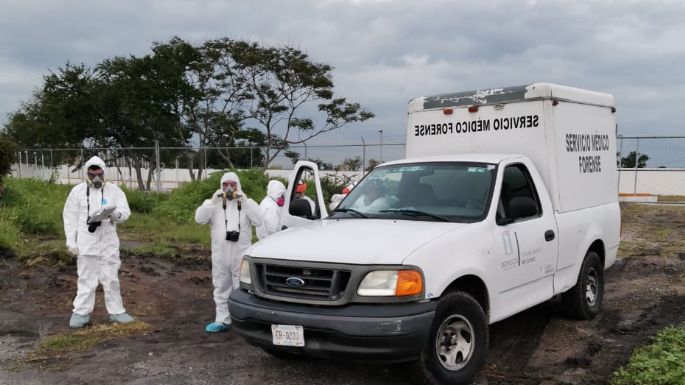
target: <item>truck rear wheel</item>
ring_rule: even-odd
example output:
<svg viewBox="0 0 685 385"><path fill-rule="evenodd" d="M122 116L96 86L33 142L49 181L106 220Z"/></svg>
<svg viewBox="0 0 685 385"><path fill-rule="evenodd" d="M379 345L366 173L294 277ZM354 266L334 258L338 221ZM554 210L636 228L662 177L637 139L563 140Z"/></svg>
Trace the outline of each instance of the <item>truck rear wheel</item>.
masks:
<svg viewBox="0 0 685 385"><path fill-rule="evenodd" d="M592 319L599 314L603 298L604 281L603 268L601 261L597 253L593 251L588 251L582 264L576 285L568 291L562 294L562 303L566 314L573 319L586 320Z"/></svg>
<svg viewBox="0 0 685 385"><path fill-rule="evenodd" d="M422 351L419 362L422 373L427 383L432 384L470 384L473 378L485 363L488 346L488 327L485 314L479 303L469 294L462 292L452 292L445 295L439 302L429 334L429 339Z"/></svg>

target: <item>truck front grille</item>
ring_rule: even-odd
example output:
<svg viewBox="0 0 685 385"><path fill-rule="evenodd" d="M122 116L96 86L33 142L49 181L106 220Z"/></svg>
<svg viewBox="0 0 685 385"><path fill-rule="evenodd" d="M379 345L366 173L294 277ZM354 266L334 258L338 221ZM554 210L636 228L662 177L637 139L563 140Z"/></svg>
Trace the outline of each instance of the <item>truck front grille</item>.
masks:
<svg viewBox="0 0 685 385"><path fill-rule="evenodd" d="M295 267L261 263L255 263L256 273L260 290L267 294L284 297L292 298L336 301L343 297L346 288L351 275L350 271L331 269Z"/></svg>

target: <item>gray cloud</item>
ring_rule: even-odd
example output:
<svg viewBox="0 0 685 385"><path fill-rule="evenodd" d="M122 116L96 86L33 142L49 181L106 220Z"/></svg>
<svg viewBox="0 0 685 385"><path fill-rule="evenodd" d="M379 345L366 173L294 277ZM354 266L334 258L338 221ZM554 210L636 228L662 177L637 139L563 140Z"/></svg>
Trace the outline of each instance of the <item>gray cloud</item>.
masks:
<svg viewBox="0 0 685 385"><path fill-rule="evenodd" d="M464 2L443 0L421 1L306 0L237 2L188 0L118 1L30 1L12 0L4 2L0 18L0 122L30 96L47 71L70 62L92 64L110 56L147 53L152 41L164 41L175 35L197 42L222 36L258 41L268 45L290 45L304 50L315 60L332 64L338 93L369 108L378 118L317 139L314 143L361 142L360 136L377 141L380 128L389 139L404 140L406 101L416 96L454 91L546 81L613 93L617 99L619 130L626 135L681 133L679 97L685 87L685 72L680 69L685 59L685 3L678 1L520 1L508 0Z"/></svg>

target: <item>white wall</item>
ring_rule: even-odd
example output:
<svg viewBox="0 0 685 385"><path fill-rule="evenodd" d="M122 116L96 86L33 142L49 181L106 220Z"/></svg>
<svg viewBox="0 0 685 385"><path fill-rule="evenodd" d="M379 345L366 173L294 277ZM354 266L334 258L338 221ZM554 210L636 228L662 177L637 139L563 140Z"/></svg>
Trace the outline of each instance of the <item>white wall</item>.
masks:
<svg viewBox="0 0 685 385"><path fill-rule="evenodd" d="M47 180L52 179L61 184L75 184L81 182L85 176L85 171L79 169L72 173L73 166L61 166L53 168L22 164L20 169L16 163L11 173L13 177L32 178ZM187 168L163 169L161 173L161 191L173 190L183 183L192 181ZM138 188L135 170L129 171L128 167L106 167L105 174L108 181L120 185L124 185L132 189ZM321 175L333 177L340 182L345 182L351 179L357 181L361 179L361 172L349 171L320 171ZM266 174L272 177L280 177L287 180L293 170L267 170ZM152 191L157 191L156 175L153 175L151 186ZM208 169L203 174L203 179L208 175L222 170ZM142 178L146 183L148 174L148 169L142 169Z"/></svg>
<svg viewBox="0 0 685 385"><path fill-rule="evenodd" d="M647 193L657 195L685 195L685 168L644 168L636 170L632 169L619 169L619 193ZM16 177L33 178L48 180L54 172L54 180L63 184L74 184L83 180L82 169L72 173L67 166L56 167L54 171L47 167L22 164L21 169L21 176L17 164L13 170L12 175ZM168 191L177 187L181 184L191 180L188 169L164 169L161 176L162 184L162 191ZM131 176L128 168L121 168L107 167L106 172L109 181L135 189L137 184L134 170ZM362 171L321 171L322 175L330 176L341 182L346 181L352 178L358 182L362 176ZM292 170L267 170L266 173L271 177L280 177L287 180ZM153 176L152 190L156 190L156 180ZM147 180L147 169L143 169L143 179ZM209 169L205 175L210 174L220 170Z"/></svg>
<svg viewBox="0 0 685 385"><path fill-rule="evenodd" d="M685 169L681 168L646 168L642 169L638 169L637 172L633 169L619 169L619 193L647 193L657 195L685 195Z"/></svg>

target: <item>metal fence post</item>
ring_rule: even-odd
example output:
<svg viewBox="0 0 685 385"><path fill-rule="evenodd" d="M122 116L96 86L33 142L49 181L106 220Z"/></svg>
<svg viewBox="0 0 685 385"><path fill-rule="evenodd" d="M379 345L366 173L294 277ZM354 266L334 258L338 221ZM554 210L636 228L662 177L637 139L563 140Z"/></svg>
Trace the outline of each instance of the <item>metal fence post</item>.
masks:
<svg viewBox="0 0 685 385"><path fill-rule="evenodd" d="M361 137L362 143L363 152L362 157L361 174L362 178L363 178L365 174L366 160L366 146L365 141L363 137Z"/></svg>
<svg viewBox="0 0 685 385"><path fill-rule="evenodd" d="M81 172L81 176L82 178L85 177L84 172L83 174L84 160L84 150L82 147L80 150L80 162L79 167Z"/></svg>
<svg viewBox="0 0 685 385"><path fill-rule="evenodd" d="M161 170L160 153L159 140L155 140L155 159L156 163L157 185L157 192L161 192L162 187L161 176Z"/></svg>
<svg viewBox="0 0 685 385"><path fill-rule="evenodd" d="M638 170L639 150L640 139L638 137L637 140L637 144L635 160L634 169L635 169L634 182L634 194L638 193L637 192L636 190L637 186Z"/></svg>

